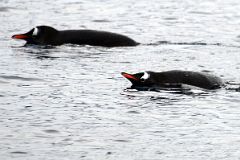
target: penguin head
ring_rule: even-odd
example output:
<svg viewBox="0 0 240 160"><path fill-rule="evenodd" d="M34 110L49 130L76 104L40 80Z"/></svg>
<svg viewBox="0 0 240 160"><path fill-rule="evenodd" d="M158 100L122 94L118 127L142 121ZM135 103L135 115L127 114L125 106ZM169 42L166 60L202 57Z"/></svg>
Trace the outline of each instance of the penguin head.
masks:
<svg viewBox="0 0 240 160"><path fill-rule="evenodd" d="M120 73L132 83L132 87L130 88L146 87L150 87L154 84L153 83L150 78L150 72L142 72L134 74L130 74L125 72Z"/></svg>
<svg viewBox="0 0 240 160"><path fill-rule="evenodd" d="M21 39L26 41L27 43L25 44L33 44L46 45L51 44L52 39L55 37L58 32L57 30L51 27L47 26L38 26L23 34L17 34L12 36L13 39Z"/></svg>

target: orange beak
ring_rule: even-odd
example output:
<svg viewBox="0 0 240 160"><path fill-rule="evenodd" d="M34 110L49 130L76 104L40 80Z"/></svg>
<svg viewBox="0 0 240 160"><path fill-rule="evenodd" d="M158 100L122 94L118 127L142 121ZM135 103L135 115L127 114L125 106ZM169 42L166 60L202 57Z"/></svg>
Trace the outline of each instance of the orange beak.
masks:
<svg viewBox="0 0 240 160"><path fill-rule="evenodd" d="M12 38L15 39L25 39L30 38L28 36L23 34L18 34L20 35L13 35Z"/></svg>
<svg viewBox="0 0 240 160"><path fill-rule="evenodd" d="M124 72L120 73L126 78L130 80L140 81L139 80L139 79L135 77L131 74L129 74Z"/></svg>

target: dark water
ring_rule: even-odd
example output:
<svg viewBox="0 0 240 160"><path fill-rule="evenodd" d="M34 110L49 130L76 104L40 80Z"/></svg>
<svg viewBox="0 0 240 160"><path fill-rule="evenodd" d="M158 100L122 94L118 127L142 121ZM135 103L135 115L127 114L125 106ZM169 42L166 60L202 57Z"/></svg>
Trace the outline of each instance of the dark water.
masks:
<svg viewBox="0 0 240 160"><path fill-rule="evenodd" d="M224 1L197 0L181 1L174 0L160 1L155 0L149 1L140 0L136 1L126 0L119 1L95 0L89 1L65 0L47 1L0 0L0 69L0 159L49 160L66 159L77 160L81 159L90 160L94 159L103 160L156 160L160 159L169 160L193 160L212 159L236 160L240 158L240 105L240 92L222 89L209 92L198 90L193 90L193 94L173 94L168 91L156 92L140 92L125 89L131 84L119 74L123 71L133 73L147 70L158 71L177 69L199 71L206 71L221 77L226 81L240 82L240 11L240 2L232 0ZM37 25L51 25L58 29L81 29L85 28L111 31L127 35L144 44L136 47L111 48L67 45L49 48L39 47L21 47L25 42L10 39L11 35L27 31ZM173 44L158 44L159 41L167 41ZM151 43L156 45L146 45ZM200 43L195 45L190 43Z"/></svg>

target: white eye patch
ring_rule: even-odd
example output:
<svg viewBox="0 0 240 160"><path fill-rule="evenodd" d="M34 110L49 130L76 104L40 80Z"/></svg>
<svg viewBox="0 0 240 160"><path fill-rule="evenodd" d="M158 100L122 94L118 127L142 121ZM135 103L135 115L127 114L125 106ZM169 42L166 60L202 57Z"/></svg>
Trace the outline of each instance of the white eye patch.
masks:
<svg viewBox="0 0 240 160"><path fill-rule="evenodd" d="M34 28L32 35L35 36L38 34L38 28Z"/></svg>
<svg viewBox="0 0 240 160"><path fill-rule="evenodd" d="M150 77L149 73L145 72L144 71L144 75L140 78L145 80L148 79Z"/></svg>

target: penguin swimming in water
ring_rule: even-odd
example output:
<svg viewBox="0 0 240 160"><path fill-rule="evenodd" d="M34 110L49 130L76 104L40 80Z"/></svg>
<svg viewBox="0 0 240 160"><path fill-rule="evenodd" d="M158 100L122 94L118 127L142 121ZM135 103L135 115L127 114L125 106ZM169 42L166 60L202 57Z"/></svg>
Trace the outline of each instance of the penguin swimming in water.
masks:
<svg viewBox="0 0 240 160"><path fill-rule="evenodd" d="M140 43L138 43L132 39L124 35L119 34L110 32L93 30L64 30L60 31L52 27L48 26L38 26L23 34L17 34L12 36L13 39L21 39L26 41L26 44L43 45L52 45L57 46L55 45L69 44L88 45L95 46L112 47L131 46L135 46L139 44Z"/></svg>
<svg viewBox="0 0 240 160"><path fill-rule="evenodd" d="M185 85L188 85L197 87L210 90L217 89L221 88L224 84L222 80L218 77L209 74L198 72L188 71L174 70L170 70L172 71L158 72L154 72L150 71L133 74L122 72L122 75L129 80L132 84L131 88L137 89L144 88L182 88L184 84Z"/></svg>

